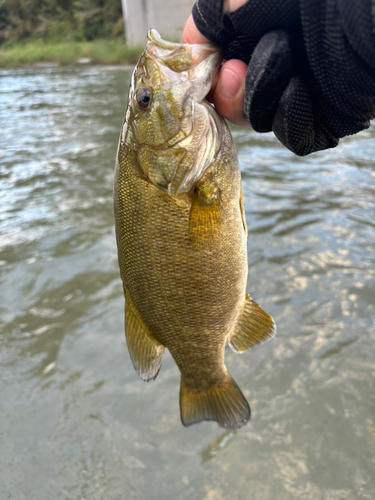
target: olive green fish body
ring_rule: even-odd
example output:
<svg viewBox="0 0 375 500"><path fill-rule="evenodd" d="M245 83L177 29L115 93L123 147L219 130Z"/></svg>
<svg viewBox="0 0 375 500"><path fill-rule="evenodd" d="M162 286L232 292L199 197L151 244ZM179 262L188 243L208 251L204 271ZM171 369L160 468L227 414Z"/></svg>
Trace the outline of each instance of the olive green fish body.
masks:
<svg viewBox="0 0 375 500"><path fill-rule="evenodd" d="M131 160L133 155L125 148L119 159L124 168L124 177L117 179L118 209L125 216L118 220L118 230L121 236L119 246L119 260L125 292L132 300L146 325L157 341L169 348L183 375L197 386L207 383L207 377L222 378L224 370L224 345L234 327L240 308L244 303L247 270L246 241L240 203L240 174L233 147L229 144L229 151L211 167L197 184L195 193L179 198L172 197L148 182L139 175ZM205 184L214 185L218 192L213 201L205 199ZM216 216L211 226L207 220L206 211L214 209ZM202 377L200 370L204 367L209 372L206 377ZM198 214L191 218L193 204ZM206 205L202 205L201 197Z"/></svg>
<svg viewBox="0 0 375 500"><path fill-rule="evenodd" d="M239 165L230 132L225 122L207 102L194 103L181 99L176 103L167 92L161 100L166 109L156 107L163 88L159 81L164 75L155 71L156 77L141 69L141 83L137 83L137 69L134 76L123 130L120 139L115 180L115 215L119 261L125 296L125 327L129 351L135 367L144 381L155 378L160 368L165 346L169 349L181 372L180 404L182 421L186 425L205 420L215 420L223 427L239 427L247 422L250 416L248 403L225 368L224 351L226 342L240 352L271 337L275 331L273 321L245 293L247 273L246 227L242 202ZM177 54L169 67L189 67L189 59ZM174 53L183 46L158 40L157 45L164 43L168 45L163 51ZM160 114L156 119L146 114L151 100ZM162 123L160 132L148 132L143 120L150 126ZM178 114L178 121L170 123L165 113ZM193 169L198 170L205 161L206 165L202 172L192 175ZM143 99L148 107L139 115L138 106L144 106ZM211 151L199 153L204 147Z"/></svg>

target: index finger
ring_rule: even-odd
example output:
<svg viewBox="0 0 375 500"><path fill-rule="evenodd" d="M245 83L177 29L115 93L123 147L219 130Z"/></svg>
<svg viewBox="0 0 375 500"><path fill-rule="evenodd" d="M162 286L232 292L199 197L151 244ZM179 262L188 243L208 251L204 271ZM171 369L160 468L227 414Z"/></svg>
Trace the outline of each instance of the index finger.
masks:
<svg viewBox="0 0 375 500"><path fill-rule="evenodd" d="M191 14L185 24L182 36L182 43L199 44L210 43L210 41L201 34L197 28L194 22L192 15Z"/></svg>

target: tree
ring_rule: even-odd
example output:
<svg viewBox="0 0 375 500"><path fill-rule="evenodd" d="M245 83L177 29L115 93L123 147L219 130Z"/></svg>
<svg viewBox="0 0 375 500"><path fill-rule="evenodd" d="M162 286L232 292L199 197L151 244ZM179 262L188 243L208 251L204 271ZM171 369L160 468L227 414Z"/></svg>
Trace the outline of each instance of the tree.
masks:
<svg viewBox="0 0 375 500"><path fill-rule="evenodd" d="M0 0L0 43L11 36L16 39L26 38L61 39L75 39L90 40L97 38L123 36L123 25L121 0L5 0L2 4Z"/></svg>

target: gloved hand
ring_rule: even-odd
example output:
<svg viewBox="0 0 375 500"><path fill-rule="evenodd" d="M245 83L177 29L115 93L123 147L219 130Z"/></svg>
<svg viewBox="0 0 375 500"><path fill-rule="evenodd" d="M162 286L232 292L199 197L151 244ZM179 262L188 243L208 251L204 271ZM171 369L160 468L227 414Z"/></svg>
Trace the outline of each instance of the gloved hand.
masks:
<svg viewBox="0 0 375 500"><path fill-rule="evenodd" d="M375 29L375 0L249 0L241 7L230 13L222 13L222 2L218 0L197 0L193 8L193 19L198 29L205 37L223 48L225 60L239 59L248 64L245 83L244 113L252 126L258 132L273 131L280 141L295 154L303 156L316 151L334 147L338 144L340 138L369 127L369 120L375 117Z"/></svg>

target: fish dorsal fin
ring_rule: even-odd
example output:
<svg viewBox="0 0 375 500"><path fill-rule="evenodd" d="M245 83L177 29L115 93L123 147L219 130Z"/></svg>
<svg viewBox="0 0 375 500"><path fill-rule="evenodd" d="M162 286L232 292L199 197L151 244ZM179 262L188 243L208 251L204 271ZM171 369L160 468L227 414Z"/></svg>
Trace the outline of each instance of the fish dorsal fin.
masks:
<svg viewBox="0 0 375 500"><path fill-rule="evenodd" d="M129 353L136 371L143 380L147 382L156 378L161 366L164 350L164 346L157 341L152 335L142 320L137 310L131 301L129 297L126 297L125 306L125 329L126 337Z"/></svg>
<svg viewBox="0 0 375 500"><path fill-rule="evenodd" d="M249 294L247 294L243 311L239 318L234 334L230 338L228 342L230 347L237 352L243 352L257 344L260 344L274 337L276 330L276 326L272 317L264 311L262 309L257 303L252 300Z"/></svg>

